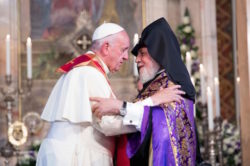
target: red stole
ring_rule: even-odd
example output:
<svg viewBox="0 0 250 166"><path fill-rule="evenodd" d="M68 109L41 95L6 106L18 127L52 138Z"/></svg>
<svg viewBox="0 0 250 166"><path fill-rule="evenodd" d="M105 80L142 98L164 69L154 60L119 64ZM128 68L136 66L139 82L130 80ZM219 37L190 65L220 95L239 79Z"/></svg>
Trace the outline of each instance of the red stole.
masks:
<svg viewBox="0 0 250 166"><path fill-rule="evenodd" d="M98 59L97 59L95 54L84 54L75 58L63 65L59 68L58 67L57 72L67 73L68 72L75 67L84 66L88 66L86 65L92 66L98 69L101 73L105 75L105 79L106 78L106 74L103 68L98 61Z"/></svg>
<svg viewBox="0 0 250 166"><path fill-rule="evenodd" d="M95 54L84 54L82 55L77 57L68 62L57 69L57 72L67 73L68 72L75 67L84 66L90 66L94 67L100 71L105 77L107 81L109 84L110 86L110 83L105 72L105 71L99 61ZM130 162L127 156L126 149L127 142L127 138L126 135L120 135L122 136L116 137L116 148L117 164L115 165L120 166L130 166Z"/></svg>

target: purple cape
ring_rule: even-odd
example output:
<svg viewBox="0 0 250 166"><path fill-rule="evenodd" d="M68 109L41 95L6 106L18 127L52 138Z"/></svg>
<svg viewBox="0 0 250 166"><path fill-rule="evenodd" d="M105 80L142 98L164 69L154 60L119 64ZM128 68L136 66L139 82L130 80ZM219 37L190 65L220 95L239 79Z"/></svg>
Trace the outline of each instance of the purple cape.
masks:
<svg viewBox="0 0 250 166"><path fill-rule="evenodd" d="M151 164L154 166L172 166L176 165L180 166L187 165L195 165L196 147L196 141L194 121L193 112L193 101L186 99L179 104L175 102L173 103L152 107L144 107L144 113L141 127L141 131L130 135L128 138L127 152L128 156L131 160L131 166L134 163L142 165L149 165L149 147L153 152L153 160ZM138 98L139 100L147 97L158 91L160 87L168 87L169 83L166 73L163 73L150 84L145 90ZM152 148L148 145L152 142Z"/></svg>

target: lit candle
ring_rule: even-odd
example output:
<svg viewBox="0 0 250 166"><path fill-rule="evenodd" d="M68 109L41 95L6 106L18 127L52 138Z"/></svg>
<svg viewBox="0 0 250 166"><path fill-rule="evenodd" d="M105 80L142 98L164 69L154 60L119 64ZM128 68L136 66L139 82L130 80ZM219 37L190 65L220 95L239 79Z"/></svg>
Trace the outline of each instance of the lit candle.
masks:
<svg viewBox="0 0 250 166"><path fill-rule="evenodd" d="M208 117L209 131L213 131L214 127L213 116L213 112L212 105L213 107L212 102L212 93L210 87L207 87L207 99L208 113Z"/></svg>
<svg viewBox="0 0 250 166"><path fill-rule="evenodd" d="M133 73L136 78L139 74L138 75L138 70L136 61L136 57L134 55L133 60ZM138 43L139 39L137 32L136 34L135 32L133 42L134 46Z"/></svg>
<svg viewBox="0 0 250 166"><path fill-rule="evenodd" d="M193 107L194 118L195 116L196 118L196 106L194 102ZM191 80L194 87L195 87L195 81L194 77L191 77Z"/></svg>
<svg viewBox="0 0 250 166"><path fill-rule="evenodd" d="M139 41L139 37L137 33L134 34L133 45L135 46L138 42Z"/></svg>
<svg viewBox="0 0 250 166"><path fill-rule="evenodd" d="M200 66L200 82L201 90L202 104L205 104L206 100L205 102L206 98L205 85L204 70L203 64L200 64L199 68Z"/></svg>
<svg viewBox="0 0 250 166"><path fill-rule="evenodd" d="M10 63L11 60L10 57L11 59L10 54L10 36L8 33L6 36L6 75L10 75L11 74L11 70L10 65L11 61Z"/></svg>
<svg viewBox="0 0 250 166"><path fill-rule="evenodd" d="M191 74L191 55L189 51L187 51L186 54L186 66L189 73L190 76Z"/></svg>
<svg viewBox="0 0 250 166"><path fill-rule="evenodd" d="M240 77L237 77L236 82L237 86L236 84L236 95L237 93L236 100L236 114L237 126L239 129L240 125Z"/></svg>
<svg viewBox="0 0 250 166"><path fill-rule="evenodd" d="M30 79L32 78L32 44L30 36L29 38L28 36L26 45L27 49L27 78Z"/></svg>
<svg viewBox="0 0 250 166"><path fill-rule="evenodd" d="M214 79L215 91L215 95L216 99L215 97L216 101L216 117L219 117L220 115L220 99L219 86L219 82L218 77L215 77Z"/></svg>
<svg viewBox="0 0 250 166"><path fill-rule="evenodd" d="M240 77L237 77L237 83L238 85L240 81Z"/></svg>

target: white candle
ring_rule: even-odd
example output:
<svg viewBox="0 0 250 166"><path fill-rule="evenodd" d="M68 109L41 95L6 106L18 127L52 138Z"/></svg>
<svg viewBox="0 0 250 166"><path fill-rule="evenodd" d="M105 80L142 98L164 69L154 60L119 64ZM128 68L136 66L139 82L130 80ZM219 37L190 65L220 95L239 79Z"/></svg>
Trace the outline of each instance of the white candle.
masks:
<svg viewBox="0 0 250 166"><path fill-rule="evenodd" d="M138 70L136 61L136 57L134 55L133 60L133 73L136 78L139 74L138 75ZM139 39L138 35L136 32L134 35L133 44L134 46L138 43Z"/></svg>
<svg viewBox="0 0 250 166"><path fill-rule="evenodd" d="M190 76L191 74L191 55L189 51L187 51L186 54L186 66L189 73Z"/></svg>
<svg viewBox="0 0 250 166"><path fill-rule="evenodd" d="M10 53L10 36L8 33L6 36L6 75L10 75L11 73L10 62L11 64Z"/></svg>
<svg viewBox="0 0 250 166"><path fill-rule="evenodd" d="M133 45L135 46L138 42L139 41L139 37L137 33L134 34Z"/></svg>
<svg viewBox="0 0 250 166"><path fill-rule="evenodd" d="M191 77L191 81L193 85L194 87L195 85L195 81L194 77Z"/></svg>
<svg viewBox="0 0 250 166"><path fill-rule="evenodd" d="M200 80L201 92L202 104L205 104L206 100L205 84L204 69L203 64L201 64L199 65L200 69Z"/></svg>
<svg viewBox="0 0 250 166"><path fill-rule="evenodd" d="M28 36L26 45L27 49L27 78L30 79L32 78L32 44L30 36L29 38Z"/></svg>
<svg viewBox="0 0 250 166"><path fill-rule="evenodd" d="M214 127L213 116L213 111L212 106L213 108L212 101L212 93L210 87L207 87L207 99L208 113L208 121L209 131L213 131Z"/></svg>
<svg viewBox="0 0 250 166"><path fill-rule="evenodd" d="M138 75L138 70L136 61L136 57L134 55L133 60L133 73L136 78L139 74Z"/></svg>
<svg viewBox="0 0 250 166"><path fill-rule="evenodd" d="M196 106L194 102L193 107L194 118L195 116L196 118ZM191 80L194 87L195 87L195 81L194 77L191 77ZM196 100L196 99L195 98L195 100Z"/></svg>
<svg viewBox="0 0 250 166"><path fill-rule="evenodd" d="M216 117L220 117L220 99L219 86L219 82L218 77L216 77L214 78L215 92L216 106Z"/></svg>
<svg viewBox="0 0 250 166"><path fill-rule="evenodd" d="M237 83L236 88L236 95L237 93L236 100L236 114L237 126L239 129L240 125L240 77L237 77L236 82Z"/></svg>

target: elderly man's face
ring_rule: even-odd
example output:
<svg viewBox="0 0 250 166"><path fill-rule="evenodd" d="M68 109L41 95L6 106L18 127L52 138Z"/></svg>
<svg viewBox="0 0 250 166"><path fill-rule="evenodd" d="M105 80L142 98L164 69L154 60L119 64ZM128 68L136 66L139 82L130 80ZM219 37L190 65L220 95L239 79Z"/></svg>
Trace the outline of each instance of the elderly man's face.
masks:
<svg viewBox="0 0 250 166"><path fill-rule="evenodd" d="M140 80L144 83L150 80L155 76L158 71L160 67L160 65L152 59L149 53L147 48L145 47L143 47L139 49L138 54L136 58L136 62L138 67L140 76Z"/></svg>
<svg viewBox="0 0 250 166"><path fill-rule="evenodd" d="M128 54L129 44L130 46L129 38L126 32L124 31L121 32L117 34L117 38L113 39L112 43L110 43L109 52L109 56L108 60L107 65L108 66L110 71L113 72L118 71L123 63L124 61L128 60Z"/></svg>

